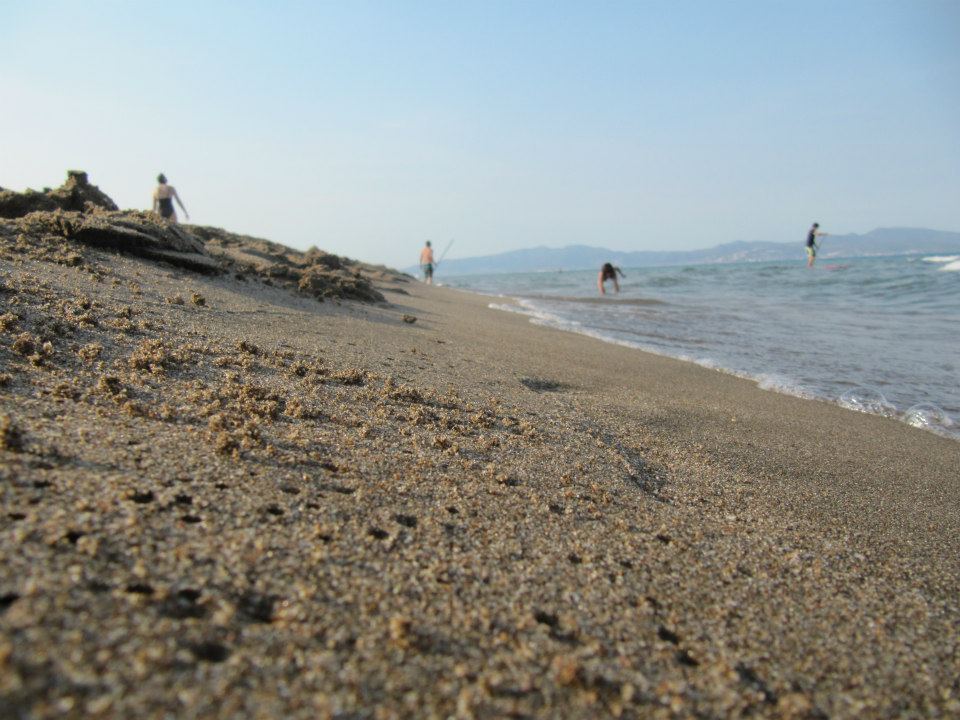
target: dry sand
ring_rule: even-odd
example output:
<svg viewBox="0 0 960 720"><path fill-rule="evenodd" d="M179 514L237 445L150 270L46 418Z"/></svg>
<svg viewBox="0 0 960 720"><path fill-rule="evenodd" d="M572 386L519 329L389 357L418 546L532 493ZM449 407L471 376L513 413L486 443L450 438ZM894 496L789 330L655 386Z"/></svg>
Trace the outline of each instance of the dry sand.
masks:
<svg viewBox="0 0 960 720"><path fill-rule="evenodd" d="M382 274L376 284L388 303L320 302L253 277L213 276L92 248L33 251L7 233L0 267L0 717L594 718L599 717L957 717L960 713L960 444L889 420L759 390L751 381L530 324L525 318L489 309L485 298Z"/></svg>

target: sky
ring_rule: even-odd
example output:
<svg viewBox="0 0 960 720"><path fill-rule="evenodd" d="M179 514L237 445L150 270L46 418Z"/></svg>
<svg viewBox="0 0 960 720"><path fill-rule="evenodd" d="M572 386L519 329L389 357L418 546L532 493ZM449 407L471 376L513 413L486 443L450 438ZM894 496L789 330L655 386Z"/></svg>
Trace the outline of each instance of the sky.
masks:
<svg viewBox="0 0 960 720"><path fill-rule="evenodd" d="M618 250L687 250L740 240L803 241L811 221L836 234L900 226L960 231L960 0L717 0L540 2L535 0L329 2L0 0L0 187L17 190L58 186L69 169L81 169L123 208L147 208L159 172L177 188L194 222L401 268L413 265L426 238L441 251L453 240L448 257L471 257L530 247L584 244Z"/></svg>

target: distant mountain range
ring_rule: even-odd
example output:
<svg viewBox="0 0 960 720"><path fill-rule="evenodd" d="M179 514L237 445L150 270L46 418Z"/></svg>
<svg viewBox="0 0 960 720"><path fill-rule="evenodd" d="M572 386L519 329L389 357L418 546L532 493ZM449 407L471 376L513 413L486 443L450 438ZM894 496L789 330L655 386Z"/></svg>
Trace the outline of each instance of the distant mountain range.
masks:
<svg viewBox="0 0 960 720"><path fill-rule="evenodd" d="M763 242L733 242L702 250L682 251L649 251L623 252L582 245L574 245L561 248L538 247L473 258L447 259L442 262L442 274L448 276L493 273L592 269L609 262L622 267L634 267L790 260L803 261L805 257L803 236L797 242L787 243ZM856 257L910 254L960 254L960 233L917 228L879 228L865 234L831 235L822 239L820 257ZM406 270L416 274L419 269L414 266Z"/></svg>

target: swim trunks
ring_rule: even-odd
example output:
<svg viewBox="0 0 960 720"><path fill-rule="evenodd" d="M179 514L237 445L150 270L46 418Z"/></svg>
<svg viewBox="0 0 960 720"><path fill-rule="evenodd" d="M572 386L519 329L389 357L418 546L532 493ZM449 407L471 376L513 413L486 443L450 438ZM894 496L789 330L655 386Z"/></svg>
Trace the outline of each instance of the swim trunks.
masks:
<svg viewBox="0 0 960 720"><path fill-rule="evenodd" d="M159 198L158 201L160 215L165 218L169 219L173 217L175 213L172 198Z"/></svg>

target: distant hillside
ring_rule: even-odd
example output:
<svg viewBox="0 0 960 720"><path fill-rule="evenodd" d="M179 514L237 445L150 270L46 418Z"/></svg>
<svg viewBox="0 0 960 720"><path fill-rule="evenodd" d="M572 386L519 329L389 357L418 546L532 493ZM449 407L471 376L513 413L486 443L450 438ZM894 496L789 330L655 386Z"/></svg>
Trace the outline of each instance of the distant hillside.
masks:
<svg viewBox="0 0 960 720"><path fill-rule="evenodd" d="M733 242L702 250L622 252L582 245L574 245L561 248L539 247L480 257L444 260L441 273L446 276L491 273L592 269L607 261L623 267L634 267L787 260L802 260L805 256L802 236L797 242L787 243L761 242ZM960 254L960 233L917 228L879 228L865 234L831 235L822 240L821 257L853 257L923 253ZM408 271L416 273L419 268L413 267Z"/></svg>

